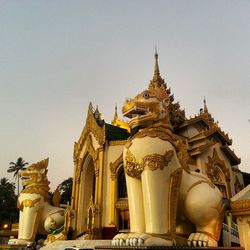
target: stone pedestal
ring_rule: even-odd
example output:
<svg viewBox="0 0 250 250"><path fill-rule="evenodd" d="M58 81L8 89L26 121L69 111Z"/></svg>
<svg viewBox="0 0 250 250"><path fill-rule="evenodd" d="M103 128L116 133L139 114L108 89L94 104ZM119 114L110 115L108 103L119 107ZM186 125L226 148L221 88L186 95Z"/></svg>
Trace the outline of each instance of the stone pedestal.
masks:
<svg viewBox="0 0 250 250"><path fill-rule="evenodd" d="M105 246L99 246L95 247L95 250L246 250L242 247L173 247L155 246L129 247L123 247Z"/></svg>
<svg viewBox="0 0 250 250"><path fill-rule="evenodd" d="M66 248L67 247L69 248L74 246L80 248L78 249L92 250L90 249L97 250L249 250L249 249L241 247L202 247L204 248L196 247L172 247L156 246L152 246L130 247L125 247L127 246L120 247L112 246L110 240L73 240L71 241L57 241L47 245L44 247L40 249L43 250L62 250Z"/></svg>

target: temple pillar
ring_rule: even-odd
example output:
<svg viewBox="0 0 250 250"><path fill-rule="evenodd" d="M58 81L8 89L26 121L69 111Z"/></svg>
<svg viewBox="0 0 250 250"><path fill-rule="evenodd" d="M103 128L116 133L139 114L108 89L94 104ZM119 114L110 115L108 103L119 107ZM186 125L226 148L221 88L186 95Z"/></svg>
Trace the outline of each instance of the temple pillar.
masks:
<svg viewBox="0 0 250 250"><path fill-rule="evenodd" d="M115 226L115 175L112 175L111 177L111 181L110 198L110 217L109 222L110 226Z"/></svg>

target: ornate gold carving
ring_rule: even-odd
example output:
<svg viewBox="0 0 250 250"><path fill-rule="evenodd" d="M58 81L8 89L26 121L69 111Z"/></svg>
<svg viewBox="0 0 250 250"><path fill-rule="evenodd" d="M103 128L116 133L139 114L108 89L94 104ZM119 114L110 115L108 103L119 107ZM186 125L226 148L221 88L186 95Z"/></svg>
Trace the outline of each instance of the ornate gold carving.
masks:
<svg viewBox="0 0 250 250"><path fill-rule="evenodd" d="M76 183L78 183L79 185L80 181L82 164L83 159L82 158L78 158L80 159L75 163L76 165L75 177Z"/></svg>
<svg viewBox="0 0 250 250"><path fill-rule="evenodd" d="M99 172L99 154L102 150L102 147L100 147L96 149L94 149L92 141L91 135L88 135L88 137L86 137L85 146L86 144L85 150L83 154L82 158L78 158L75 177L76 179L76 183L79 183L80 181L81 174L83 165L88 155L89 155L92 157L95 171L95 175L98 176Z"/></svg>
<svg viewBox="0 0 250 250"><path fill-rule="evenodd" d="M99 172L99 154L101 147L95 150L93 146L92 140L90 135L89 135L86 140L86 149L83 156L83 159L85 159L88 154L92 157L94 165L95 173L97 176Z"/></svg>
<svg viewBox="0 0 250 250"><path fill-rule="evenodd" d="M177 153L177 156L183 168L184 169L188 172L190 171L189 168L188 164L190 157L187 151L187 147L185 142L184 142L182 137L176 135L169 129L162 126L155 126L157 127L152 126L152 127L139 130L133 137L129 138L125 146L127 148L129 148L132 144L132 140L136 138L142 138L148 136L154 138L159 138L165 141L167 141L171 143L175 148Z"/></svg>
<svg viewBox="0 0 250 250"><path fill-rule="evenodd" d="M36 203L40 203L38 202L42 199L40 198L38 198L34 200L29 199L22 201L21 205L19 202L18 204L18 208L22 211L24 207L30 207L28 208L34 207Z"/></svg>
<svg viewBox="0 0 250 250"><path fill-rule="evenodd" d="M123 162L123 154L121 154L115 161L110 163L110 169L111 175L111 179L114 180L116 176L117 170L119 167Z"/></svg>
<svg viewBox="0 0 250 250"><path fill-rule="evenodd" d="M178 141L177 139L176 146L175 146L177 150L177 156L182 167L184 169L188 172L190 172L190 170L188 164L190 157L187 151L187 147L185 143L181 140L183 139L179 139Z"/></svg>
<svg viewBox="0 0 250 250"><path fill-rule="evenodd" d="M215 148L213 151L213 155L212 157L208 156L208 162L206 163L207 171L207 175L210 179L212 182L216 182L221 181L220 178L218 168L219 167L222 172L223 173L224 173L226 181L230 181L230 174L229 170L226 166L223 160L220 159L216 150Z"/></svg>
<svg viewBox="0 0 250 250"><path fill-rule="evenodd" d="M59 207L60 206L61 196L60 192L58 188L58 186L53 194L52 199L52 204L57 207Z"/></svg>
<svg viewBox="0 0 250 250"><path fill-rule="evenodd" d="M171 161L174 154L174 151L172 150L168 150L170 151L166 151L165 155L156 154L156 153L151 155L145 156L142 163L145 167L146 164L149 168L149 169L153 171L158 169L158 168L162 170L166 166L168 166L168 163Z"/></svg>
<svg viewBox="0 0 250 250"><path fill-rule="evenodd" d="M226 193L229 199L231 197L230 178L230 172L228 168L226 166L224 161L220 159L216 150L217 149L214 149L212 157L208 156L208 162L206 163L207 171L207 175L211 181L215 184L221 184L225 186L227 192ZM224 184L224 180L220 177L223 175L225 176L225 182Z"/></svg>
<svg viewBox="0 0 250 250"><path fill-rule="evenodd" d="M94 204L92 195L91 198L88 208L87 226L87 228L90 232L91 231L94 229L95 225L95 218L96 214L100 211L99 210L96 204Z"/></svg>
<svg viewBox="0 0 250 250"><path fill-rule="evenodd" d="M139 178L141 174L144 169L144 166L140 163L137 162L135 156L131 153L129 149L128 148L127 154L125 159L126 163L124 167L125 167L125 171L129 176Z"/></svg>
<svg viewBox="0 0 250 250"><path fill-rule="evenodd" d="M159 138L165 141L169 141L174 147L176 145L176 141L178 140L177 136L172 133L172 131L167 128L160 126L158 127L152 127L139 130L135 135L130 138L129 137L128 143L132 141L133 139L138 138L142 138L148 136L154 138Z"/></svg>
<svg viewBox="0 0 250 250"><path fill-rule="evenodd" d="M148 166L150 170L154 171L155 170L159 169L163 170L164 167L168 166L168 164L172 159L174 152L173 150L165 151L167 152L163 155L157 154L157 153L149 155L144 156L141 162L137 162L135 157L129 149L127 151L125 169L126 172L129 176L139 178L145 167Z"/></svg>
<svg viewBox="0 0 250 250"><path fill-rule="evenodd" d="M105 123L103 126L99 126L96 121L94 117L92 103L89 104L88 113L85 126L81 135L80 138L76 144L75 142L74 151L74 159L76 159L78 158L83 146L87 136L91 133L92 133L97 141L98 141L99 145L103 145L105 142L106 135L105 132Z"/></svg>

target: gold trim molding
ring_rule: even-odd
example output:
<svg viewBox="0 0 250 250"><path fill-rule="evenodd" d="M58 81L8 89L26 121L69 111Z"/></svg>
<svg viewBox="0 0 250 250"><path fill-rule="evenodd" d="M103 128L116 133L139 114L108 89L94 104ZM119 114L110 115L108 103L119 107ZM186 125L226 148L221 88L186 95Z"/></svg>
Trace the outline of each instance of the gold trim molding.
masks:
<svg viewBox="0 0 250 250"><path fill-rule="evenodd" d="M214 179L214 170L217 165L220 169L221 169L225 176L226 180L226 181L230 181L230 174L229 170L226 166L224 161L220 159L218 154L215 148L213 151L213 155L212 157L208 156L208 162L206 163L207 169L207 174L209 178L213 181Z"/></svg>

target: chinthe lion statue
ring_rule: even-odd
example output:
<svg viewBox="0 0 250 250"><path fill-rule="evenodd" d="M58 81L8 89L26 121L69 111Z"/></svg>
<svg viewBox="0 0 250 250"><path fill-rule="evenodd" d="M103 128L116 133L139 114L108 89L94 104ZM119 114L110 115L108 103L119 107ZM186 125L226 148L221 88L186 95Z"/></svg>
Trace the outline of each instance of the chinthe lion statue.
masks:
<svg viewBox="0 0 250 250"><path fill-rule="evenodd" d="M170 246L174 245L205 246L216 246L219 239L223 216L223 210L222 197L220 192L205 175L203 175L189 170L187 147L181 136L176 135L173 131L170 119L170 105L172 102L170 92L160 75L158 64L158 56L156 52L155 59L156 58L154 76L149 85L148 89L144 91L132 99L126 100L122 110L125 117L129 118L129 125L131 129L131 136L126 143L123 154L123 158L128 195L131 234L117 234L112 241L113 246L142 246L163 245Z"/></svg>
<svg viewBox="0 0 250 250"><path fill-rule="evenodd" d="M17 205L20 211L19 216L19 220L18 239L13 239L9 241L9 244L27 244L34 241L37 233L51 235L63 231L65 210L57 206L53 206L51 200L52 200L49 194L49 182L47 178L47 174L48 158L35 164L30 165L28 168L20 172L20 176L22 180L22 184L24 188L20 193L18 197L18 201ZM55 195L54 198L54 203L57 203L59 206L59 201L56 202Z"/></svg>

